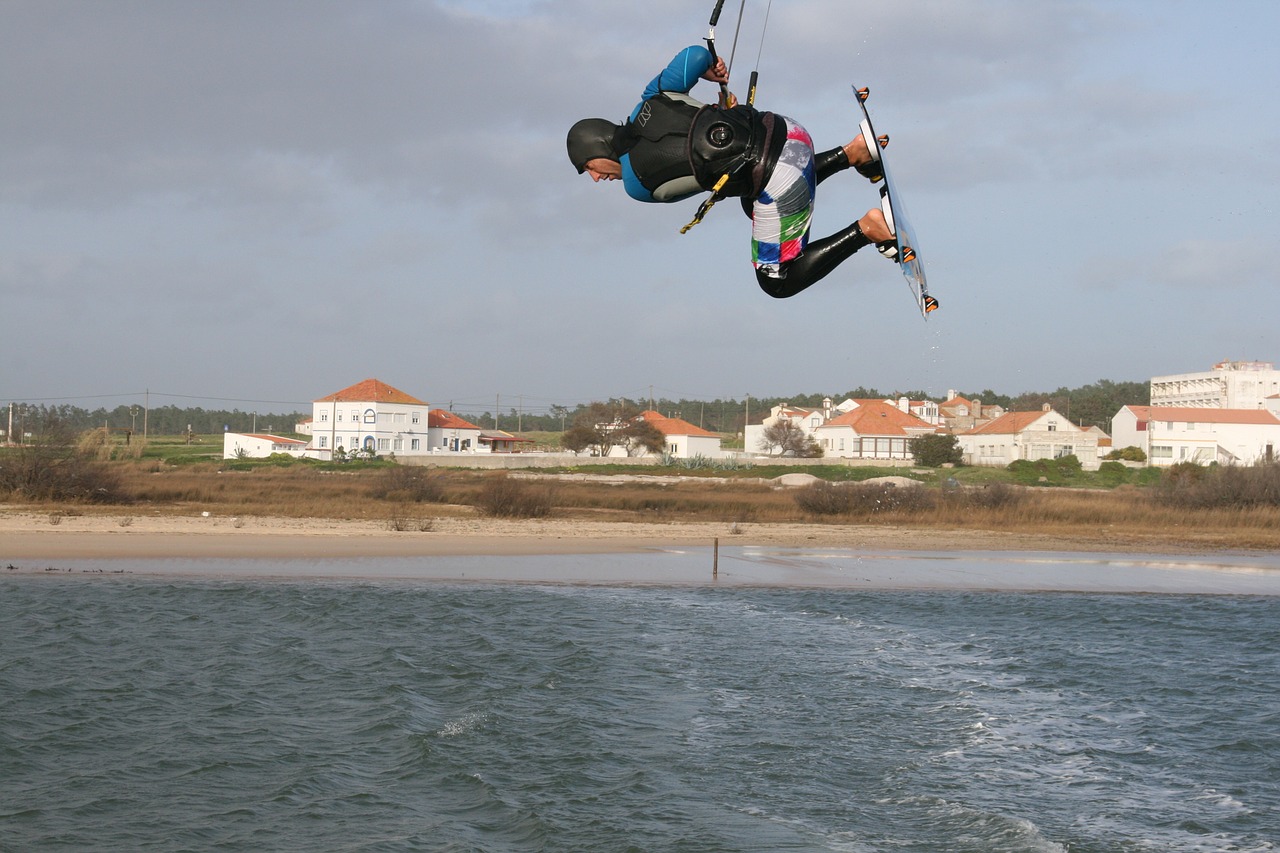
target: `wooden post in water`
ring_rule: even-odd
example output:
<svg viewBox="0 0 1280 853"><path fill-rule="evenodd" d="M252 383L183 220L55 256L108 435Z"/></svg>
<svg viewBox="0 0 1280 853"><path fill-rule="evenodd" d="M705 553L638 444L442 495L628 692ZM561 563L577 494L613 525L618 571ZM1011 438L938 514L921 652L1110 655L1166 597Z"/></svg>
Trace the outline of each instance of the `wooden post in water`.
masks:
<svg viewBox="0 0 1280 853"><path fill-rule="evenodd" d="M718 580L718 537L714 538L713 555L713 580Z"/></svg>

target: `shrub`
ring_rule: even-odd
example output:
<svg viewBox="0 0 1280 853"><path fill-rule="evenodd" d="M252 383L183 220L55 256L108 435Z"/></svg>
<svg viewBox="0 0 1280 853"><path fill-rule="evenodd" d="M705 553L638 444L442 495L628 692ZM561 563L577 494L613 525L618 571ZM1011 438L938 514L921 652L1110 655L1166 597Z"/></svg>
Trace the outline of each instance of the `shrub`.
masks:
<svg viewBox="0 0 1280 853"><path fill-rule="evenodd" d="M850 485L833 485L823 481L799 490L795 497L796 503L803 511L818 515L847 515L862 517L897 511L918 512L934 508L937 504L937 493L919 486L899 487L889 483L866 483Z"/></svg>
<svg viewBox="0 0 1280 853"><path fill-rule="evenodd" d="M1118 461L1106 461L1101 464L1097 473L1100 481L1107 486L1116 486L1129 481L1129 469Z"/></svg>
<svg viewBox="0 0 1280 853"><path fill-rule="evenodd" d="M408 502L442 502L444 498L443 475L427 467L398 465L380 471L371 492L372 496L379 499Z"/></svg>
<svg viewBox="0 0 1280 853"><path fill-rule="evenodd" d="M481 488L476 500L476 506L485 514L496 517L519 518L541 518L550 514L554 503L551 489L544 486L536 486L503 474L488 479Z"/></svg>
<svg viewBox="0 0 1280 853"><path fill-rule="evenodd" d="M937 434L915 437L908 442L909 450L917 464L926 467L940 467L945 464L959 465L962 461L963 453L957 437L951 434Z"/></svg>
<svg viewBox="0 0 1280 853"><path fill-rule="evenodd" d="M821 481L798 490L794 497L796 503L802 511L819 516L844 514L849 512L851 504L850 489L844 486L834 486L830 483Z"/></svg>
<svg viewBox="0 0 1280 853"><path fill-rule="evenodd" d="M1239 508L1280 506L1280 465L1274 464L1252 467L1218 466L1207 468L1191 463L1179 463L1166 470L1153 492L1153 499L1165 505L1181 508Z"/></svg>
<svg viewBox="0 0 1280 853"><path fill-rule="evenodd" d="M91 443L82 451L63 430L50 428L40 442L7 450L0 457L0 495L35 501L81 501L101 503L118 503L124 501L118 474L97 459L97 446Z"/></svg>
<svg viewBox="0 0 1280 853"><path fill-rule="evenodd" d="M1146 453L1140 448L1136 446L1128 446L1124 448L1113 450L1103 458L1107 460L1118 461L1146 462L1147 458Z"/></svg>

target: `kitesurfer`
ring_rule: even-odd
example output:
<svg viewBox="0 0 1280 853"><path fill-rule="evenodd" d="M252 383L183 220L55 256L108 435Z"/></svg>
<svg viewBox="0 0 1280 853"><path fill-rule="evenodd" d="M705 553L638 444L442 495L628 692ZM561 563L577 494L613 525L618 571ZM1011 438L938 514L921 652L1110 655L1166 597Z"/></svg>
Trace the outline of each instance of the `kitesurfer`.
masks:
<svg viewBox="0 0 1280 853"><path fill-rule="evenodd" d="M882 212L876 207L842 230L820 240L808 240L817 183L851 166L874 183L882 178L877 146L857 135L849 144L816 154L811 137L799 123L788 117L737 103L731 94L723 105L707 105L688 95L699 79L725 84L728 78L725 62L700 45L684 48L645 89L641 100L623 125L594 117L574 123L566 138L569 158L580 174L586 171L595 182L621 180L629 197L646 202L676 202L706 191L741 198L743 208L752 219L752 258L759 287L775 298L791 297L818 281L864 246L874 243L886 257L894 258L897 249Z"/></svg>

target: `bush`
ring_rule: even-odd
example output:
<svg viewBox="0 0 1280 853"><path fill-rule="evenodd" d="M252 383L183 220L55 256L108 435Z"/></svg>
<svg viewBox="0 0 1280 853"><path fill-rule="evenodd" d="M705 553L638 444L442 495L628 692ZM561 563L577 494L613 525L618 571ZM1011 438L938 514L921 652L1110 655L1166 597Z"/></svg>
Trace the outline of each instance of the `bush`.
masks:
<svg viewBox="0 0 1280 853"><path fill-rule="evenodd" d="M867 483L852 485L833 485L824 481L799 490L795 496L796 504L804 511L816 515L848 515L856 517L868 517L879 514L897 511L916 512L932 509L937 505L937 493L920 486L899 487L888 483Z"/></svg>
<svg viewBox="0 0 1280 853"><path fill-rule="evenodd" d="M379 473L377 481L371 491L372 497L394 501L439 503L444 501L443 475L427 467L402 465L398 464Z"/></svg>
<svg viewBox="0 0 1280 853"><path fill-rule="evenodd" d="M1130 476L1129 469L1118 461L1104 461L1100 466L1097 475L1102 484L1108 486L1116 486L1128 482Z"/></svg>
<svg viewBox="0 0 1280 853"><path fill-rule="evenodd" d="M971 488L950 490L944 493L945 500L952 505L958 505L965 508L998 509L1014 506L1022 502L1026 495L1025 491L1003 483L992 483L980 488Z"/></svg>
<svg viewBox="0 0 1280 853"><path fill-rule="evenodd" d="M936 434L913 438L908 442L909 450L917 464L926 467L940 467L945 464L960 465L964 456L957 437L951 434Z"/></svg>
<svg viewBox="0 0 1280 853"><path fill-rule="evenodd" d="M0 457L0 495L29 501L79 501L101 503L119 503L124 501L119 476L96 458L96 447L79 448L65 431L50 427L40 442L6 450Z"/></svg>
<svg viewBox="0 0 1280 853"><path fill-rule="evenodd" d="M1006 467L1013 475L1016 482L1027 485L1034 485L1039 483L1060 484L1079 477L1082 471L1081 463L1075 455L1067 455L1055 459L1025 460L1016 460Z"/></svg>
<svg viewBox="0 0 1280 853"><path fill-rule="evenodd" d="M1128 446L1124 448L1113 450L1103 458L1107 460L1118 461L1146 462L1147 458L1146 453L1140 448L1135 446Z"/></svg>
<svg viewBox="0 0 1280 853"><path fill-rule="evenodd" d="M1153 499L1164 505L1192 509L1270 507L1280 506L1280 465L1274 464L1252 467L1218 466L1207 468L1191 463L1178 463L1166 470L1153 492Z"/></svg>
<svg viewBox="0 0 1280 853"><path fill-rule="evenodd" d="M552 489L544 486L535 486L503 474L488 479L481 488L476 503L477 508L489 516L513 518L540 518L549 515L554 505Z"/></svg>
<svg viewBox="0 0 1280 853"><path fill-rule="evenodd" d="M823 481L812 484L797 491L794 497L797 506L804 512L820 516L845 514L849 511L851 504L849 487L843 486L834 486L830 483Z"/></svg>

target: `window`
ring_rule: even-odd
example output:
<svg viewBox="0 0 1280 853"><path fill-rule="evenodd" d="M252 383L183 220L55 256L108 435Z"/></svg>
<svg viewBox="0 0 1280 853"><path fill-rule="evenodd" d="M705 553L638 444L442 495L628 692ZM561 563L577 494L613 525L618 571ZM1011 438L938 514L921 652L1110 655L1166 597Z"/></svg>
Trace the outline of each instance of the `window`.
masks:
<svg viewBox="0 0 1280 853"><path fill-rule="evenodd" d="M412 438L410 442L410 449L415 451L420 449L420 440L416 438Z"/></svg>
<svg viewBox="0 0 1280 853"><path fill-rule="evenodd" d="M363 418L363 422L367 424L377 424L377 414L374 409L370 408L365 410Z"/></svg>
<svg viewBox="0 0 1280 853"><path fill-rule="evenodd" d="M318 446L321 448L327 448L327 437L323 435L319 436L319 441Z"/></svg>
<svg viewBox="0 0 1280 853"><path fill-rule="evenodd" d="M417 425L420 421L420 413L416 411L411 413L411 423Z"/></svg>
<svg viewBox="0 0 1280 853"><path fill-rule="evenodd" d="M359 411L356 409L352 409L350 412L350 419L353 423L359 421Z"/></svg>
<svg viewBox="0 0 1280 853"><path fill-rule="evenodd" d="M328 411L320 411L319 415L319 419L321 423L328 423Z"/></svg>
<svg viewBox="0 0 1280 853"><path fill-rule="evenodd" d="M393 442L393 450L398 451L403 450L403 438L395 438Z"/></svg>
<svg viewBox="0 0 1280 853"><path fill-rule="evenodd" d="M1173 456L1173 450L1172 446L1154 445L1151 448L1151 455L1152 459L1171 459Z"/></svg>
<svg viewBox="0 0 1280 853"><path fill-rule="evenodd" d="M377 448L379 451L390 450L390 439L384 438L378 438L377 441Z"/></svg>

